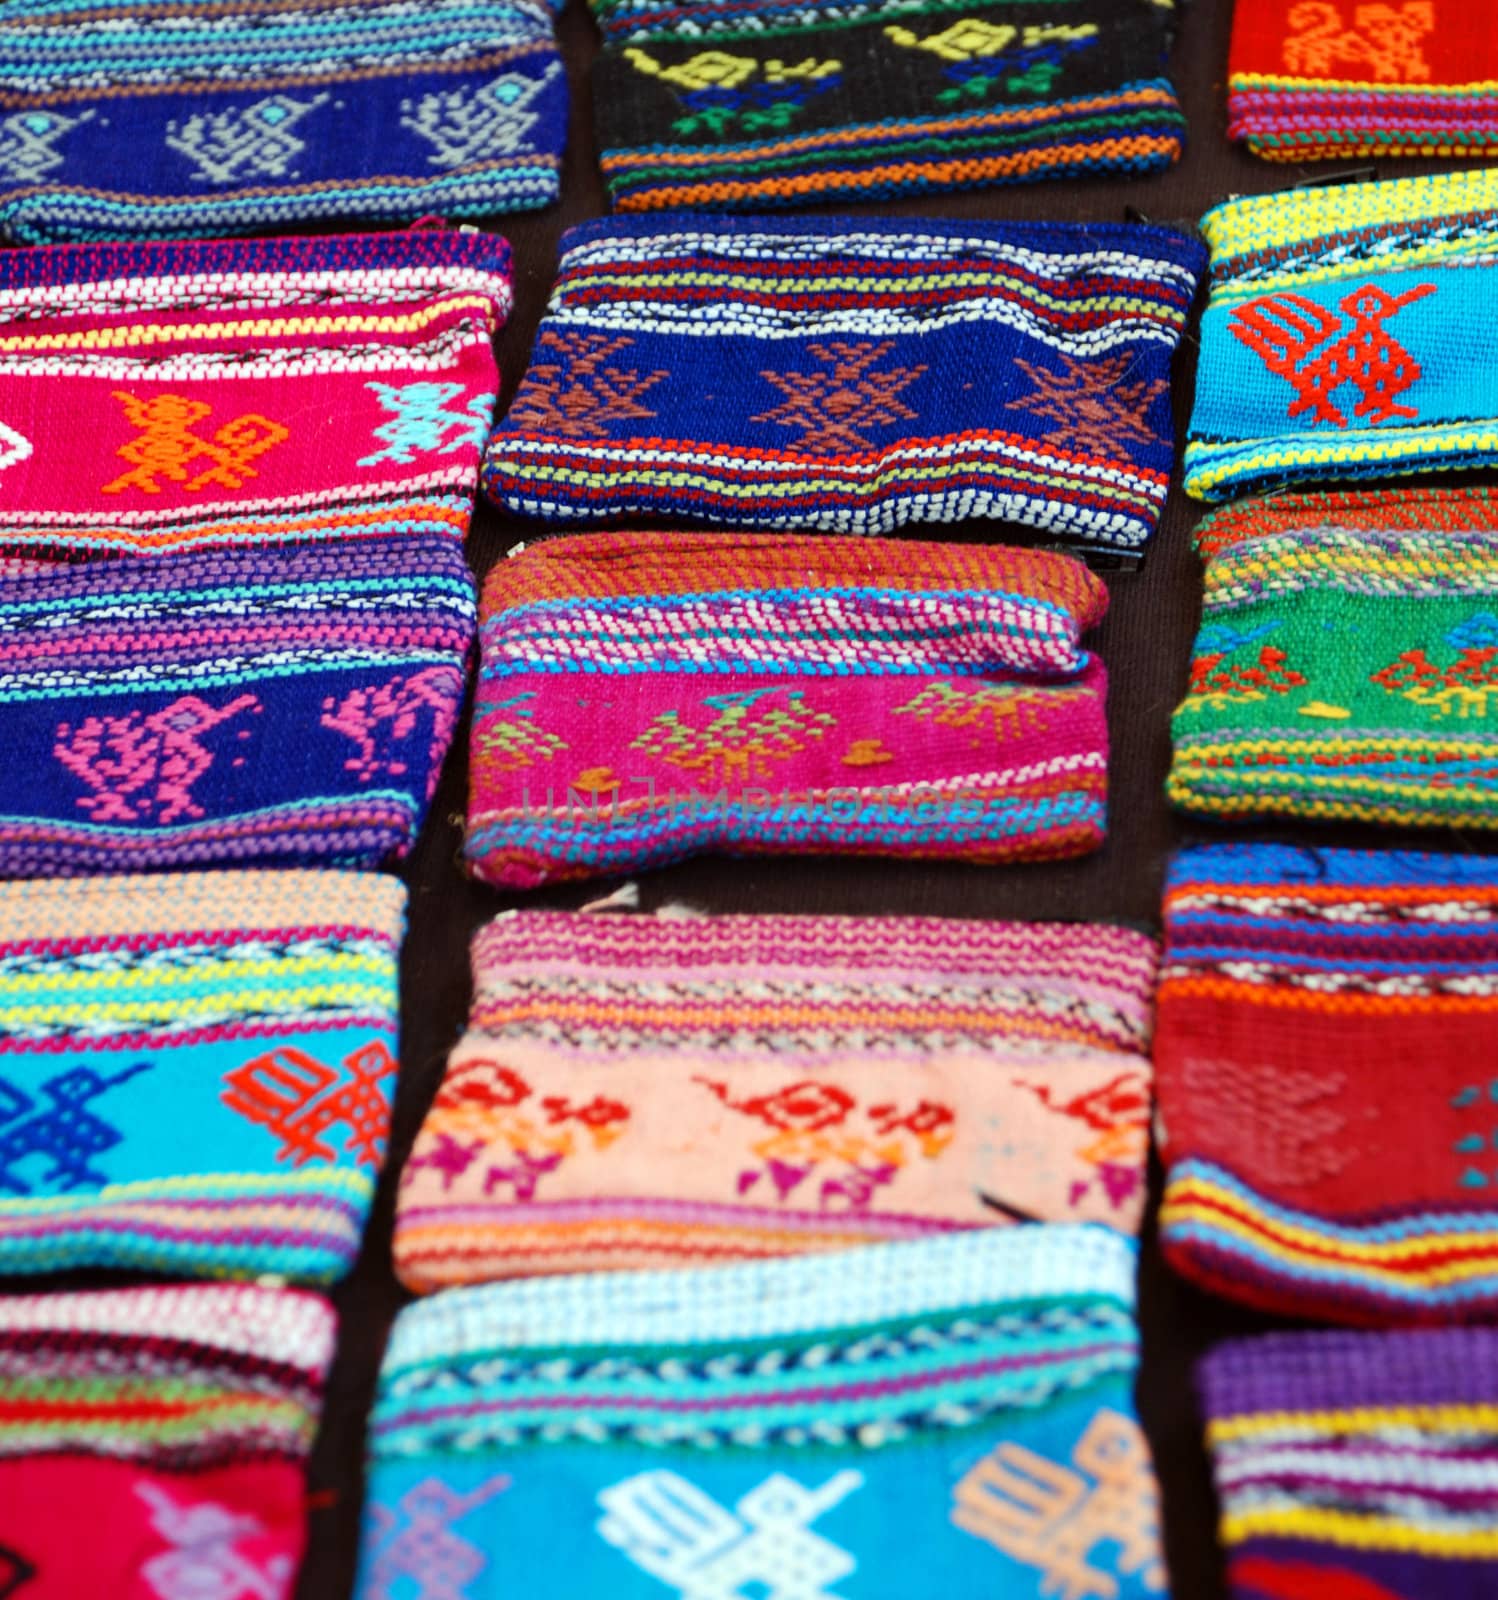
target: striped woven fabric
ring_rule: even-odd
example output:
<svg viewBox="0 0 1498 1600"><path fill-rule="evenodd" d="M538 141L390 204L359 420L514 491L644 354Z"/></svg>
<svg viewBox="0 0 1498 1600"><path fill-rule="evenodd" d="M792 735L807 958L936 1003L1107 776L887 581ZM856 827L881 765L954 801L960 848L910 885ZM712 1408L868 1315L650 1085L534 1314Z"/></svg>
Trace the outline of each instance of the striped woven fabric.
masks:
<svg viewBox="0 0 1498 1600"><path fill-rule="evenodd" d="M1226 845L1183 851L1170 869L1164 912L1166 943L1158 1000L1155 1061L1167 1173L1160 1238L1177 1270L1233 1298L1287 1314L1348 1323L1433 1322L1491 1318L1498 1297L1498 858Z"/></svg>
<svg viewBox="0 0 1498 1600"><path fill-rule="evenodd" d="M714 4L591 0L606 37L594 74L595 113L604 179L620 210L762 207L858 200L1095 172L1140 173L1161 170L1180 156L1186 123L1163 65L1175 24L1170 0L986 0L714 0Z"/></svg>
<svg viewBox="0 0 1498 1600"><path fill-rule="evenodd" d="M600 1595L639 1600L662 1594L838 1596L857 1600L940 1593L1038 1600L1064 1590L1138 1600L1165 1592L1155 1485L1148 1448L1133 1415L1135 1246L1104 1228L1059 1226L1000 1231L700 1272L584 1275L446 1292L402 1311L391 1336L370 1429L370 1473L360 1600L403 1600L424 1590L435 1549L461 1578L464 1600Z"/></svg>
<svg viewBox="0 0 1498 1600"><path fill-rule="evenodd" d="M1072 855L1098 847L1106 825L1106 669L1080 642L1107 605L1102 583L1070 557L1012 549L782 536L600 534L550 540L494 567L484 585L481 674L475 700L466 855L476 874L507 889L664 864L706 851L886 855L1000 862Z"/></svg>
<svg viewBox="0 0 1498 1600"><path fill-rule="evenodd" d="M1139 551L1151 536L1165 498L1174 455L1169 372L1204 259L1197 241L1163 228L850 219L702 219L682 217L604 219L565 234L558 280L523 383L487 450L484 480L488 495L516 514L572 522L661 514L747 527L883 534L912 523L1002 519L1098 550Z"/></svg>
<svg viewBox="0 0 1498 1600"><path fill-rule="evenodd" d="M480 455L499 381L491 342L511 305L510 252L502 238L432 227L396 234L178 245L63 246L0 252L0 554L165 553L203 546L439 535L461 542L471 515Z"/></svg>
<svg viewBox="0 0 1498 1600"><path fill-rule="evenodd" d="M1167 792L1179 806L1204 815L1234 819L1268 816L1492 829L1498 822L1498 684L1498 504L1482 489L1275 497L1226 509L1201 524L1197 537L1206 560L1204 608L1186 697L1173 720L1174 756Z"/></svg>
<svg viewBox="0 0 1498 1600"><path fill-rule="evenodd" d="M398 954L404 926L405 889L395 880L365 874L267 871L8 884L0 888L0 1275L101 1266L209 1276L275 1276L318 1284L341 1276L353 1263L383 1157L397 1064Z"/></svg>
<svg viewBox="0 0 1498 1600"><path fill-rule="evenodd" d="M10 778L0 820L0 877L59 876L207 863L374 865L408 850L425 813L458 715L474 624L473 586L460 546L446 536L261 551L238 549L80 564L51 573L0 581L0 739Z"/></svg>
<svg viewBox="0 0 1498 1600"><path fill-rule="evenodd" d="M473 1009L401 1181L395 1239L396 1271L416 1291L494 1278L593 1269L684 1266L836 1248L1020 1221L1099 1221L1136 1234L1143 1210L1150 1099L1149 1031L1156 953L1152 939L1122 928L886 918L743 916L686 919L520 912L502 916L475 936Z"/></svg>
<svg viewBox="0 0 1498 1600"><path fill-rule="evenodd" d="M1221 1526L1232 1600L1473 1600L1492 1593L1498 1549L1498 1335L1489 1330L1447 1329L1380 1333L1310 1332L1231 1341L1210 1352L1197 1371L1222 1513Z"/></svg>
<svg viewBox="0 0 1498 1600"><path fill-rule="evenodd" d="M0 1594L52 1600L131 1596L133 1600L286 1600L291 1595L306 1539L306 1466L333 1351L334 1319L326 1300L282 1288L240 1287L138 1288L98 1293L0 1297Z"/></svg>
<svg viewBox="0 0 1498 1600"><path fill-rule="evenodd" d="M164 237L267 230L313 220L347 223L481 215L548 204L557 198L567 115L566 77L555 46L550 0L154 0L7 0L0 14L0 223L17 239Z"/></svg>

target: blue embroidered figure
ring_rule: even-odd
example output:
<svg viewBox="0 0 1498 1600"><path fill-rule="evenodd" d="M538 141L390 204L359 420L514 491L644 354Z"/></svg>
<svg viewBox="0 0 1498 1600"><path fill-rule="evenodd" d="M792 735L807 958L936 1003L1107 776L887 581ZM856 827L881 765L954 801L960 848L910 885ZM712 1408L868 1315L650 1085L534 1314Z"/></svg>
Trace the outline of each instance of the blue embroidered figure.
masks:
<svg viewBox="0 0 1498 1600"><path fill-rule="evenodd" d="M64 164L65 158L55 146L66 133L97 115L93 110L88 110L73 118L56 112L38 111L19 113L0 119L0 174L17 182L34 182Z"/></svg>
<svg viewBox="0 0 1498 1600"><path fill-rule="evenodd" d="M467 400L463 411L448 409L448 404L462 394L462 384L419 382L396 388L376 381L367 385L393 417L374 430L374 436L385 443L386 449L361 459L360 466L372 466L388 460L408 464L420 453L450 453L466 447L478 451L482 448L492 415L495 396L482 393Z"/></svg>
<svg viewBox="0 0 1498 1600"><path fill-rule="evenodd" d="M415 101L402 101L401 123L435 147L428 160L431 165L452 169L482 160L512 155L530 147L530 133L541 113L530 109L543 91L564 69L554 61L538 79L509 72L478 88L428 94Z"/></svg>
<svg viewBox="0 0 1498 1600"><path fill-rule="evenodd" d="M0 1077L0 1189L19 1195L30 1195L34 1188L20 1177L19 1168L29 1158L38 1156L52 1165L42 1173L36 1184L55 1192L108 1183L108 1176L91 1168L90 1159L121 1144L124 1136L89 1109L89 1103L109 1090L150 1069L151 1062L139 1062L108 1078L89 1067L75 1067L44 1082L41 1092L51 1104L38 1110L38 1101Z"/></svg>
<svg viewBox="0 0 1498 1600"><path fill-rule="evenodd" d="M215 114L191 116L179 124L175 119L167 124L166 145L189 158L198 167L196 177L214 183L228 183L247 176L292 176L292 164L305 148L305 141L291 133L293 127L331 98L324 92L303 103L284 95L274 95L246 107Z"/></svg>

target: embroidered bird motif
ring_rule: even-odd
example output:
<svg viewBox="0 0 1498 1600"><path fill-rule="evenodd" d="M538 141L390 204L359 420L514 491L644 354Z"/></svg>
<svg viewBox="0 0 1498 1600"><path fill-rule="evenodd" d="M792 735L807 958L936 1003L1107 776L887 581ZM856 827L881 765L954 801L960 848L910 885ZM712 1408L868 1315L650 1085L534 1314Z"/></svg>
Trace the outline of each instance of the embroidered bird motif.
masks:
<svg viewBox="0 0 1498 1600"><path fill-rule="evenodd" d="M1352 414L1375 424L1398 418L1417 419L1418 410L1397 402L1424 374L1420 365L1386 330L1385 324L1403 308L1435 292L1435 284L1419 285L1396 297L1372 282L1353 291L1338 303L1343 317L1297 293L1259 298L1233 311L1231 333L1263 361L1268 370L1290 383L1297 393L1287 413L1291 420L1309 412L1312 420L1346 428L1350 420L1331 397L1344 385L1351 383L1361 397Z"/></svg>

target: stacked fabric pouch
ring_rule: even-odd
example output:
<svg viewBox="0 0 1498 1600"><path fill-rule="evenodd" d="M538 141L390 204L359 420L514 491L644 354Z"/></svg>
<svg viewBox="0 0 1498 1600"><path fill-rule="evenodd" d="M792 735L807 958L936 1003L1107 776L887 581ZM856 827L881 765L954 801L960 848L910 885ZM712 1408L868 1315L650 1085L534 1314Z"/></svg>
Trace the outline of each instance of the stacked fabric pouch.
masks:
<svg viewBox="0 0 1498 1600"><path fill-rule="evenodd" d="M1442 469L1475 468L1498 460L1497 291L1487 268L1498 234L1498 168L1437 177L1295 190L1229 202L1208 213L1201 226L1211 248L1211 288L1201 327L1201 359L1185 458L1187 492L1210 502L1313 481L1398 477Z"/></svg>
<svg viewBox="0 0 1498 1600"><path fill-rule="evenodd" d="M547 541L495 566L484 585L481 674L475 702L466 855L476 875L507 889L661 864L709 850L956 858L987 863L1075 855L1101 844L1106 813L1106 669L1079 641L1104 613L1107 591L1085 567L1065 556L1014 549L777 536L602 534Z"/></svg>
<svg viewBox="0 0 1498 1600"><path fill-rule="evenodd" d="M1498 711L1498 505L1485 489L1275 497L1224 509L1201 524L1196 537L1206 563L1204 611L1186 697L1174 718L1174 759L1168 786L1171 799L1186 810L1224 818L1282 815L1325 820L1491 828L1498 825L1498 736L1489 726L1490 705Z"/></svg>
<svg viewBox="0 0 1498 1600"><path fill-rule="evenodd" d="M0 21L0 224L20 240L190 235L270 229L306 221L403 220L434 214L470 216L544 205L557 200L568 97L548 0L242 0L117 0L104 12L91 0L7 0Z"/></svg>
<svg viewBox="0 0 1498 1600"><path fill-rule="evenodd" d="M0 552L167 553L205 545L335 542L425 534L461 541L470 520L479 455L499 385L491 340L511 306L510 251L504 239L435 227L397 234L174 245L65 246L0 253Z"/></svg>
<svg viewBox="0 0 1498 1600"><path fill-rule="evenodd" d="M975 4L968 0L728 0L674 6L658 0L591 0L606 37L593 77L602 170L612 201L621 210L814 204L1094 172L1146 173L1167 167L1182 151L1186 122L1164 70L1174 24L1170 0L995 0Z"/></svg>
<svg viewBox="0 0 1498 1600"><path fill-rule="evenodd" d="M1163 1250L1179 1271L1228 1296L1283 1313L1354 1324L1483 1320L1498 1308L1498 857L1310 849L1257 845L1186 849L1170 867L1164 913L1166 939L1158 1001L1155 1063L1167 1183L1160 1221Z"/></svg>
<svg viewBox="0 0 1498 1600"><path fill-rule="evenodd" d="M0 1593L28 1600L81 1600L85 1596L155 1599L289 1600L306 1540L306 1465L334 1342L333 1311L321 1297L281 1289L240 1286L132 1289L100 1293L0 1297Z"/></svg>
<svg viewBox="0 0 1498 1600"><path fill-rule="evenodd" d="M1283 0L1236 0L1229 77L1229 135L1265 159L1288 162L1390 156L1481 157L1498 148L1498 32L1489 0Z"/></svg>
<svg viewBox="0 0 1498 1600"><path fill-rule="evenodd" d="M402 1177L394 1244L397 1273L414 1290L528 1274L634 1267L695 1267L740 1258L833 1249L1019 1221L1099 1221L1134 1235L1142 1218L1151 1088L1148 1035L1157 950L1149 937L1119 927L970 922L922 918L727 916L707 919L519 912L502 916L475 936L473 1011Z"/></svg>
<svg viewBox="0 0 1498 1600"><path fill-rule="evenodd" d="M0 823L0 877L63 876L209 863L374 866L409 849L426 811L458 716L474 625L473 586L460 546L445 536L266 551L229 549L81 564L0 583L0 747L6 751L12 784Z"/></svg>
<svg viewBox="0 0 1498 1600"><path fill-rule="evenodd" d="M565 522L659 514L750 527L876 534L914 523L1000 518L1102 551L1139 551L1151 537L1165 498L1174 454L1169 372L1205 257L1198 242L1163 228L862 219L742 220L666 216L590 222L565 234L559 276L524 382L488 448L483 482L490 497L514 513Z"/></svg>
<svg viewBox="0 0 1498 1600"><path fill-rule="evenodd" d="M273 1274L310 1283L332 1281L353 1265L383 1156L397 1066L398 960L407 891L393 879L352 873L254 872L74 880L0 886L0 1275L107 1266L214 1276Z"/></svg>
<svg viewBox="0 0 1498 1600"><path fill-rule="evenodd" d="M1206 1357L1197 1371L1219 1494L1232 1600L1468 1600L1491 1593L1498 1491L1498 1334L1490 1330L1445 1329L1386 1333L1321 1332L1284 1334L1225 1343Z"/></svg>
<svg viewBox="0 0 1498 1600"><path fill-rule="evenodd" d="M852 1600L941 1593L1042 1597L1070 1591L1132 1600L1165 1592L1155 1485L1147 1445L1133 1417L1135 1246L1107 1229L1071 1226L1003 1231L701 1272L585 1275L446 1292L400 1313L373 1412L361 1600L413 1600L428 1588L434 1549L460 1578L465 1600L593 1595L650 1600L668 1590L695 1595L836 1595Z"/></svg>

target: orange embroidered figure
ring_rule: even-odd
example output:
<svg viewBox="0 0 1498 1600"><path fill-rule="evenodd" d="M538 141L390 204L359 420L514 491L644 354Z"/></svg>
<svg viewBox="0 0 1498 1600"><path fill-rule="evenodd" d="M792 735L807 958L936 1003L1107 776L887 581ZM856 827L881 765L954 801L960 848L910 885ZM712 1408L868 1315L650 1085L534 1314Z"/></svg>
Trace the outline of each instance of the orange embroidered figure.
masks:
<svg viewBox="0 0 1498 1600"><path fill-rule="evenodd" d="M612 359L635 344L631 337L542 330L536 349L553 351L557 359L534 362L509 412L507 422L568 438L590 438L611 422L651 420L656 413L641 403L642 396L670 375L666 370L639 372L611 364Z"/></svg>
<svg viewBox="0 0 1498 1600"><path fill-rule="evenodd" d="M839 341L809 345L809 353L832 370L812 373L763 371L760 375L787 397L780 405L751 417L752 422L771 423L803 431L794 446L801 451L848 452L875 448L874 441L864 435L868 430L887 427L901 420L916 420L918 413L897 397L929 369L924 365L878 373L870 370L896 346L894 339L873 343Z"/></svg>
<svg viewBox="0 0 1498 1600"><path fill-rule="evenodd" d="M1332 0L1303 0L1289 9L1283 61L1289 73L1312 78L1365 77L1378 82L1428 83L1433 75L1423 53L1424 39L1436 29L1434 0L1375 1L1354 6L1352 27L1345 26L1340 6Z"/></svg>
<svg viewBox="0 0 1498 1600"><path fill-rule="evenodd" d="M160 479L181 484L186 492L197 492L212 484L234 490L258 473L249 463L290 437L288 428L257 413L246 413L225 424L206 440L192 430L211 415L211 405L168 393L144 399L120 390L112 394L122 406L129 424L141 430L141 436L120 447L115 453L131 464L133 469L103 487L102 493L119 494L133 488L149 494L161 493ZM211 465L191 478L188 467L206 459Z"/></svg>
<svg viewBox="0 0 1498 1600"><path fill-rule="evenodd" d="M1312 422L1328 422L1345 429L1350 420L1331 398L1344 385L1351 384L1361 396L1353 414L1377 425L1397 418L1416 419L1419 411L1396 401L1423 376L1421 365L1387 332L1384 325L1402 309L1436 292L1435 284L1419 285L1397 296L1370 282L1340 300L1339 309L1352 319L1350 330L1342 317L1301 295L1290 293L1256 299L1232 312L1231 330L1235 338L1256 354L1270 371L1290 383L1297 395L1287 411L1291 420L1309 411Z"/></svg>
<svg viewBox="0 0 1498 1600"><path fill-rule="evenodd" d="M384 1043L376 1040L345 1057L340 1071L289 1045L262 1055L225 1075L221 1100L230 1108L283 1140L276 1158L300 1167L313 1160L335 1162L337 1152L321 1136L342 1123L349 1131L344 1147L358 1165L378 1167L389 1131L390 1111L381 1082L396 1075L397 1063Z"/></svg>
<svg viewBox="0 0 1498 1600"><path fill-rule="evenodd" d="M1127 352L1103 360L1084 362L1060 355L1065 372L1059 373L1017 357L1014 363L1034 385L1032 393L1007 402L1005 409L1025 411L1056 424L1045 436L1046 444L1113 459L1125 443L1154 444L1160 435L1146 422L1151 408L1168 389L1168 379L1125 381L1136 362L1135 356Z"/></svg>

